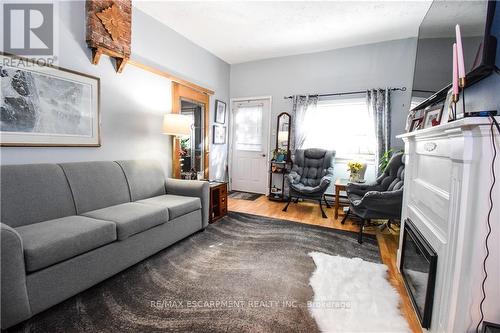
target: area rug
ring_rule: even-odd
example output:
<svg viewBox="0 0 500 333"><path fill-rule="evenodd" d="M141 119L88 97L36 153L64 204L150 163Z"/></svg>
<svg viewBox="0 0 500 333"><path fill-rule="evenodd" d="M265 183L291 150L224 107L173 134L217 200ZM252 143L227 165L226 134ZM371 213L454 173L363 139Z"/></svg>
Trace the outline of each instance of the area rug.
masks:
<svg viewBox="0 0 500 333"><path fill-rule="evenodd" d="M348 258L337 256L333 256L323 253L313 252L309 255L314 259L316 269L310 280L310 284L314 292L314 300L309 309L318 326L322 332L411 332L407 322L399 310L400 296L386 278L388 269L386 265L366 261L360 258Z"/></svg>
<svg viewBox="0 0 500 333"><path fill-rule="evenodd" d="M254 193L235 191L230 191L228 195L229 198L235 199L239 199L253 201L257 199L263 195L261 194Z"/></svg>
<svg viewBox="0 0 500 333"><path fill-rule="evenodd" d="M154 255L132 267L15 327L12 331L29 332L272 332L318 332L318 327L307 306L313 299L313 291L309 284L309 280L316 267L309 253L318 252L350 258L359 257L370 262L381 262L376 239L367 234L362 245L358 244L356 233L239 213L230 212L227 216L210 226L203 232L197 233ZM331 272L333 280L338 272Z"/></svg>

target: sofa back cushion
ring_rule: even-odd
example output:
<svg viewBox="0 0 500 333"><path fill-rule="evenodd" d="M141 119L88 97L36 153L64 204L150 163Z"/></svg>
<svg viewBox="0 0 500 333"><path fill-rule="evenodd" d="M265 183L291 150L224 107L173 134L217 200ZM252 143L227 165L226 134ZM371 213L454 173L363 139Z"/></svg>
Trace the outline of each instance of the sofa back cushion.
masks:
<svg viewBox="0 0 500 333"><path fill-rule="evenodd" d="M130 202L130 193L125 176L119 164L113 161L95 161L90 162L64 163L60 164L68 180L74 198L77 214L81 214L86 212L111 206L127 202Z"/></svg>
<svg viewBox="0 0 500 333"><path fill-rule="evenodd" d="M70 188L63 171L59 165L55 164L28 164L24 165L7 165L1 166L1 179L0 184L1 196L1 222L13 227L17 227L72 215L75 215L75 206Z"/></svg>
<svg viewBox="0 0 500 333"><path fill-rule="evenodd" d="M121 166L126 177L131 195L131 200L134 201L145 199L152 197L166 194L165 187L165 174L159 161L151 160L128 160L124 161L116 161Z"/></svg>

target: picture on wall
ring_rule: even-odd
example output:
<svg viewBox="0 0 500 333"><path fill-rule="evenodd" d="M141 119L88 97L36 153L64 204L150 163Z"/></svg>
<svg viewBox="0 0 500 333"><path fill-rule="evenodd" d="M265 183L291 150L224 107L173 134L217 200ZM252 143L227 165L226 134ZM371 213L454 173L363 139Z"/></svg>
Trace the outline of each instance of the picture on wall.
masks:
<svg viewBox="0 0 500 333"><path fill-rule="evenodd" d="M213 144L225 144L226 142L226 128L225 126L215 125L213 127Z"/></svg>
<svg viewBox="0 0 500 333"><path fill-rule="evenodd" d="M0 67L1 85L0 92L0 133L2 146L100 146L99 117L99 78L61 68L39 65L28 60L12 56L0 55L1 60Z"/></svg>
<svg viewBox="0 0 500 333"><path fill-rule="evenodd" d="M216 100L215 113L215 122L218 123L224 124L225 123L226 111L226 103L219 100Z"/></svg>

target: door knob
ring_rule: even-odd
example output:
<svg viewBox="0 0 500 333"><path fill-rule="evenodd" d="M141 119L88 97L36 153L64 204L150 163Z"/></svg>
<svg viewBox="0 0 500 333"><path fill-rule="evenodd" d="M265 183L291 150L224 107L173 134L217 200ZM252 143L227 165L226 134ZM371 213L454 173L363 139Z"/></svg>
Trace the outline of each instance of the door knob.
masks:
<svg viewBox="0 0 500 333"><path fill-rule="evenodd" d="M266 157L266 154L262 154L262 157Z"/></svg>

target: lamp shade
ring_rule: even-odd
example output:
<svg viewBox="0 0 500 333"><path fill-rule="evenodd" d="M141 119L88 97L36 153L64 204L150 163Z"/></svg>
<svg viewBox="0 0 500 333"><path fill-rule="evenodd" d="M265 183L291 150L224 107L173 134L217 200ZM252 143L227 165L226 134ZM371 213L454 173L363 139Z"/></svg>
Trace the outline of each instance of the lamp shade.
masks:
<svg viewBox="0 0 500 333"><path fill-rule="evenodd" d="M167 135L180 136L189 136L191 132L192 117L185 115L174 113L169 113L164 115L163 122L162 133Z"/></svg>

